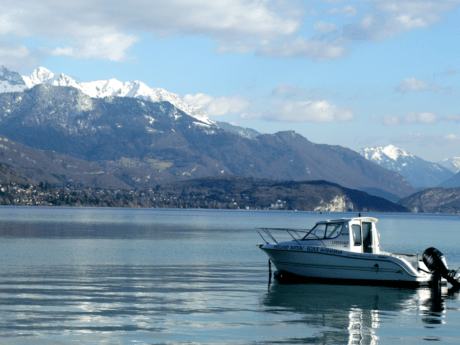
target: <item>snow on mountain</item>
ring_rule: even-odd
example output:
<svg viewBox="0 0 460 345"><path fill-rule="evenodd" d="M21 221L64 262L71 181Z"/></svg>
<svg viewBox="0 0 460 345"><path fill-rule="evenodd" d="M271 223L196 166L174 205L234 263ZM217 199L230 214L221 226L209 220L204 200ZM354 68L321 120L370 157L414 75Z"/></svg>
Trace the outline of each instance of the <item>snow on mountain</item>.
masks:
<svg viewBox="0 0 460 345"><path fill-rule="evenodd" d="M416 188L428 188L433 187L452 177L454 173L445 167L439 164L426 161L409 153L405 150L391 145L383 147L364 148L357 151L360 154L367 159L387 169L398 172L402 175Z"/></svg>
<svg viewBox="0 0 460 345"><path fill-rule="evenodd" d="M17 72L12 72L3 67L0 67L0 93L21 91L39 84L43 84L57 86L70 86L78 89L87 95L94 98L115 97L130 97L152 102L169 102L179 109L200 121L209 125L217 125L214 121L209 118L202 108L197 108L183 102L180 96L169 92L161 88L151 88L144 83L139 81L129 82L123 82L113 79L79 83L72 78L63 74L55 74L45 68L41 67L37 69L29 76L20 76Z"/></svg>
<svg viewBox="0 0 460 345"><path fill-rule="evenodd" d="M383 147L365 148L358 151L358 152L367 159L372 161L380 165L386 162L392 165L396 164L391 161L397 161L399 157L415 157L411 155L405 150L398 148L392 145L390 145ZM396 168L394 170L402 170Z"/></svg>
<svg viewBox="0 0 460 345"><path fill-rule="evenodd" d="M450 170L454 173L456 173L460 172L460 157L452 157L454 158L445 159L441 161L438 161L437 164L439 164L445 167Z"/></svg>
<svg viewBox="0 0 460 345"><path fill-rule="evenodd" d="M31 77L24 76L22 77L24 81L28 88L31 88L39 84L44 84L56 86L69 86L74 87L80 89L78 83L73 79L63 74L57 75L51 72L45 68L41 67L33 71Z"/></svg>
<svg viewBox="0 0 460 345"><path fill-rule="evenodd" d="M27 87L24 82L21 76L16 72L9 71L9 70L2 66L0 66L0 93L9 92L21 92L28 88Z"/></svg>

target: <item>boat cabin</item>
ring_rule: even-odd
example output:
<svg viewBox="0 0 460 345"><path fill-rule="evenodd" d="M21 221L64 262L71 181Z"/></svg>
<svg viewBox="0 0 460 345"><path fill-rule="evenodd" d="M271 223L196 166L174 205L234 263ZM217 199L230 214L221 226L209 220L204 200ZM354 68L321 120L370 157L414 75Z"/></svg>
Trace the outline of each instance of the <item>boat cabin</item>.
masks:
<svg viewBox="0 0 460 345"><path fill-rule="evenodd" d="M372 253L376 254L380 253L379 234L376 227L377 219L369 217L354 218L320 221L301 239L302 244L307 245L319 242L326 247L360 253Z"/></svg>

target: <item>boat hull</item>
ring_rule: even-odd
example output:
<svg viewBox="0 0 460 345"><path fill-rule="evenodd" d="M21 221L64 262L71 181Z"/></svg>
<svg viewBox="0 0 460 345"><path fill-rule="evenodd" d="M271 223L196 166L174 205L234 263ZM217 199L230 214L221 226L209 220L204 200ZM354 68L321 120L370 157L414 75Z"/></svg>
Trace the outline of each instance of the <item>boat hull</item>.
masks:
<svg viewBox="0 0 460 345"><path fill-rule="evenodd" d="M324 280L340 282L351 282L368 284L389 285L412 285L417 286L424 285L428 285L432 279L431 274L427 274L416 270L404 259L388 255L373 254L367 253L356 253L328 248L301 246L290 246L264 245L261 248L269 257L281 274L288 273L314 280Z"/></svg>

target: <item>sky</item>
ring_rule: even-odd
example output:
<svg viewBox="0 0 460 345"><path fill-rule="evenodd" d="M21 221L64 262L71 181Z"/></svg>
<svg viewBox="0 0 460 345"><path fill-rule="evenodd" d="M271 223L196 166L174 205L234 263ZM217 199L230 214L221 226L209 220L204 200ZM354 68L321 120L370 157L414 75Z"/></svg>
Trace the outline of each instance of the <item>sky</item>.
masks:
<svg viewBox="0 0 460 345"><path fill-rule="evenodd" d="M186 103L203 107L211 119L228 122L264 133L293 130L315 143L338 145L354 149L392 144L428 161L435 161L460 156L460 0L421 1L417 0L310 0L129 0L65 0L8 0L0 2L0 64L23 75L30 75L35 68L44 67L57 74L63 73L81 82L114 78L124 82L139 80L153 88L158 87L179 95Z"/></svg>

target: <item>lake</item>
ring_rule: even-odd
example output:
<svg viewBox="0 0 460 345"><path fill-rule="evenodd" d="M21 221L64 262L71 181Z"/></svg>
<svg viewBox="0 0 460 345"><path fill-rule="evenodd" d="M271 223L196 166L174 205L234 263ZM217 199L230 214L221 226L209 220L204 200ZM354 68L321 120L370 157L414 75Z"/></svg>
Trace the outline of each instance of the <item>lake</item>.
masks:
<svg viewBox="0 0 460 345"><path fill-rule="evenodd" d="M440 299L427 288L405 289L382 287L315 284L281 284L272 279L269 284L267 256L255 245L262 241L254 227L277 227L310 228L319 220L357 216L353 213L318 214L314 212L148 209L0 207L0 344L281 344L417 344L434 341L456 344L460 343L460 293L449 294L444 288ZM443 252L450 267L456 269L460 266L460 217L456 215L365 213L379 219L377 226L381 234L381 246L385 251L422 253L427 248L433 246Z"/></svg>

